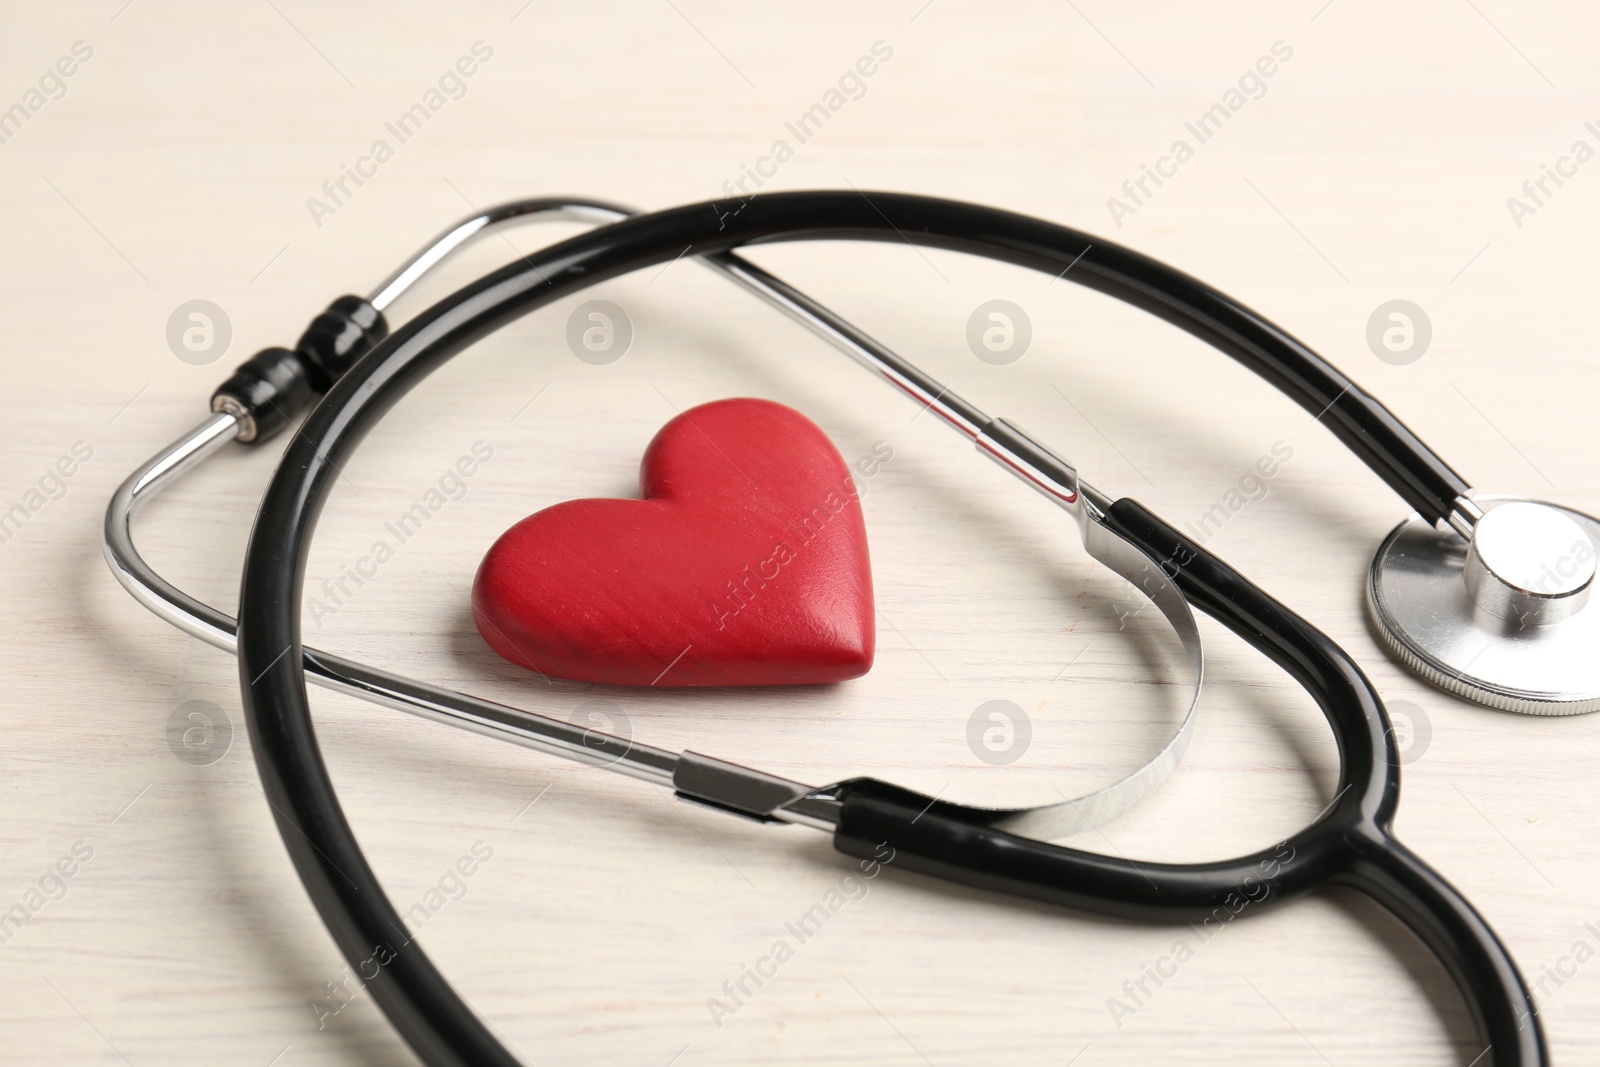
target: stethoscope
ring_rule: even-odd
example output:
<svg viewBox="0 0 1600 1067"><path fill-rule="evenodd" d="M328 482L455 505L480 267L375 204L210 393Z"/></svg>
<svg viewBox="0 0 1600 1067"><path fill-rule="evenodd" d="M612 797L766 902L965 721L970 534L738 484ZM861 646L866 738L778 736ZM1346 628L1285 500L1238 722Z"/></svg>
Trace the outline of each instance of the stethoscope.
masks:
<svg viewBox="0 0 1600 1067"><path fill-rule="evenodd" d="M105 519L105 552L115 575L136 598L185 631L238 654L244 708L260 776L282 838L322 919L393 1025L427 1064L517 1063L410 940L348 827L313 735L306 678L370 700L672 788L679 796L742 816L830 831L840 852L981 888L1122 918L1199 923L1247 898L1257 912L1326 884L1356 887L1406 923L1445 965L1463 993L1485 1046L1478 1064L1530 1065L1548 1062L1535 1007L1510 955L1464 897L1391 834L1399 793L1399 757L1382 703L1358 665L1329 638L1133 500L1107 497L1082 481L1072 466L1012 423L992 418L808 297L732 253L744 244L805 239L882 240L968 252L1061 276L1153 312L1242 361L1313 413L1416 509L1381 546L1368 582L1373 616L1399 657L1434 682L1496 706L1543 713L1592 710L1600 693L1561 658L1600 618L1585 602L1594 567L1595 519L1547 504L1470 499L1468 485L1389 411L1302 343L1228 297L1146 256L1054 224L981 206L897 194L849 192L781 193L634 216L605 203L527 200L475 215L443 235L368 298L342 297L313 322L295 349L267 349L246 362L213 396L213 415L135 472L115 494ZM1191 605L1212 616L1285 670L1317 701L1333 730L1341 761L1338 794L1314 822L1276 847L1227 861L1193 864L1136 863L1046 843L1122 810L1155 787L1183 754L1196 703L1158 756L1113 787L1057 805L1001 810L964 805L861 777L817 788L695 752L675 753L402 677L301 645L300 598L310 538L329 490L365 433L427 374L480 338L527 312L600 281L694 255L795 318L937 415L1074 518L1088 553L1128 580L1173 626L1197 691L1203 668ZM264 496L249 543L237 622L168 584L141 559L130 537L136 509L228 441L263 442L309 407ZM601 228L530 255L445 298L389 336L383 308L475 235L497 222L545 218L601 223Z"/></svg>

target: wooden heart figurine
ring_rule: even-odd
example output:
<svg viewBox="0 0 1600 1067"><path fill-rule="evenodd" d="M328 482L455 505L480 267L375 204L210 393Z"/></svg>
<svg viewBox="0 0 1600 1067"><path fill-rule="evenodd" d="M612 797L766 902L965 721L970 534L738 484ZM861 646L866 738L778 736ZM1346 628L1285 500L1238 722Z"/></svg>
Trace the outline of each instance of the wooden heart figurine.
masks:
<svg viewBox="0 0 1600 1067"><path fill-rule="evenodd" d="M509 661L553 677L630 686L739 686L825 683L859 677L872 665L875 641L873 597L863 515L852 473L821 429L793 409L761 399L728 399L693 408L668 422L647 447L641 466L642 499L580 499L553 505L517 523L494 543L477 571L472 598L476 626L488 644Z"/></svg>

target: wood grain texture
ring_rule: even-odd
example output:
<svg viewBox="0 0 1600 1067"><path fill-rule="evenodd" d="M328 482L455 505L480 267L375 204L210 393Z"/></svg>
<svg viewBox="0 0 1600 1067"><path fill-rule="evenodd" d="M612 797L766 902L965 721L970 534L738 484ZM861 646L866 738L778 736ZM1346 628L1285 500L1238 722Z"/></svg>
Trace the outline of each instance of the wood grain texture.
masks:
<svg viewBox="0 0 1600 1067"><path fill-rule="evenodd" d="M0 40L0 109L23 105L0 147L5 311L0 511L20 502L27 517L0 547L9 630L1 645L0 908L40 903L0 948L0 1028L7 1062L325 1065L411 1061L365 995L333 1015L310 1007L348 976L290 869L255 780L229 659L164 627L118 589L99 556L99 516L122 476L198 419L225 369L262 346L289 343L333 296L374 286L423 240L477 204L569 191L656 208L755 187L898 189L983 201L1093 230L1179 265L1259 308L1351 371L1478 485L1599 511L1592 314L1600 167L1574 162L1533 201L1523 188L1595 135L1597 13L1582 5L1303 3L824 3L784 10L715 1L357 5L105 2L16 7ZM635 335L625 359L597 367L567 347L574 299L518 322L445 368L392 414L345 473L315 544L308 595L320 592L480 440L495 454L380 570L306 631L315 645L564 717L612 701L641 741L704 751L817 783L862 772L975 803L1046 801L1109 781L1153 752L1181 714L1159 627L1079 551L1061 516L800 329L687 261L588 292L625 308ZM630 782L317 692L318 734L362 844L439 965L528 1062L646 1064L1468 1064L1478 1054L1454 989L1412 938L1363 899L1333 892L1229 925L1118 1026L1107 1003L1191 931L1105 922L892 874L872 879L728 1018L707 1007L856 868L817 833L744 825ZM880 336L981 405L1053 443L1105 491L1135 496L1180 526L1241 495L1206 543L1349 647L1427 745L1407 766L1399 832L1478 904L1534 981L1557 1063L1586 1063L1600 1036L1600 936L1596 719L1535 720L1479 709L1426 689L1385 658L1367 629L1359 592L1370 552L1403 510L1310 416L1194 340L1062 281L907 246L762 248L752 257ZM465 598L481 552L516 519L565 498L631 494L640 450L674 411L726 396L770 397L806 413L854 460L882 439L895 450L864 496L879 611L877 664L857 682L809 690L637 694L531 680L481 644ZM1330 799L1337 758L1322 720L1286 678L1211 626L1209 689L1189 759L1153 801L1076 843L1137 858L1200 860L1273 844ZM231 448L148 511L139 530L150 557L186 589L231 608L241 552L274 455ZM168 347L168 318L194 298L225 309L232 347L212 366L186 364ZM1033 339L1020 361L994 366L968 348L968 318L994 298L1025 309ZM1368 349L1368 318L1393 298L1424 307L1433 333L1423 358L1398 366ZM208 766L176 759L167 738L187 701L208 701L232 717L232 748ZM994 699L1026 712L1033 740L1009 766L980 761L968 746L969 719ZM510 230L451 264L431 295L573 230ZM1264 482L1249 471L1280 442L1293 454Z"/></svg>

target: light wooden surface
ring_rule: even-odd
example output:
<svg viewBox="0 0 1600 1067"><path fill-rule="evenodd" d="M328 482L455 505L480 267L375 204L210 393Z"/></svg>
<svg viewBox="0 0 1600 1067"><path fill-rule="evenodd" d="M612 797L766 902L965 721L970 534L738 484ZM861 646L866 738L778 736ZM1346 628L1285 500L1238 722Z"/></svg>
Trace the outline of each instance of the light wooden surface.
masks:
<svg viewBox="0 0 1600 1067"><path fill-rule="evenodd" d="M93 453L0 549L5 607L0 906L40 904L0 949L0 1036L7 1062L307 1065L411 1061L366 995L321 1022L310 1005L347 972L294 877L256 784L229 659L162 626L113 584L97 549L101 509L125 473L196 420L225 370L261 346L289 343L331 297L367 288L470 204L569 191L655 207L714 197L783 139L794 149L765 187L902 189L984 201L1094 230L1171 261L1257 306L1353 372L1479 485L1598 510L1593 310L1600 165L1583 165L1518 226L1505 201L1594 131L1596 13L1580 4L1320 2L1285 4L810 4L789 10L707 1L376 6L107 0L11 9L0 42L0 106L10 106L80 40L93 52L0 148L5 333L0 509L20 501L77 441ZM637 336L614 366L581 363L564 342L572 301L516 324L441 372L371 438L325 516L311 575L331 579L478 440L494 459L345 605L307 632L317 645L565 717L596 698L623 707L639 740L712 752L816 783L862 771L978 803L1043 801L1105 782L1155 750L1177 710L1148 619L1118 630L1119 589L1088 565L1064 519L805 333L686 262L589 293L625 307ZM815 832L743 825L631 782L317 692L318 731L351 819L401 910L424 903L426 949L528 1063L1460 1064L1479 1053L1453 987L1411 936L1364 899L1332 892L1230 925L1130 1016L1107 1006L1186 930L1099 921L891 873L875 879L719 1028L707 1006L853 868ZM1359 585L1372 549L1404 508L1308 416L1199 343L1064 282L904 246L765 249L755 257L1078 461L1092 482L1193 522L1281 440L1294 456L1209 544L1353 650L1387 697L1422 709L1432 741L1406 769L1400 833L1476 902L1544 992L1544 1022L1558 1062L1586 1063L1600 1039L1597 720L1536 720L1482 710L1426 689L1381 655L1364 622ZM676 408L737 394L770 397L804 410L851 460L885 440L895 451L865 498L881 618L876 669L828 691L642 693L542 684L493 657L474 634L462 598L483 548L514 519L558 499L632 493L639 450ZM1328 801L1337 760L1322 720L1285 678L1211 626L1211 682L1191 756L1157 798L1076 844L1142 858L1201 860L1273 844ZM253 508L274 456L232 448L147 513L140 542L183 587L230 609ZM1000 297L1026 309L1035 339L1017 364L982 364L964 340L972 309ZM167 317L196 297L224 308L234 336L221 362L193 367L168 350ZM1368 315L1397 297L1427 310L1433 344L1409 366L1380 362L1365 342ZM174 758L167 723L185 700L212 701L233 717L232 750L206 767ZM1035 738L1012 766L981 763L965 741L974 709L997 698L1026 709ZM1293 53L1204 145L1184 131L1281 40ZM481 40L492 54L404 145L385 131ZM893 52L803 145L786 129L881 40ZM1194 155L1118 226L1105 202L1182 137ZM570 229L546 227L487 242L431 287L434 295ZM394 152L330 214L306 206L382 138ZM475 848L493 855L462 880L448 872ZM45 875L67 856L64 897Z"/></svg>

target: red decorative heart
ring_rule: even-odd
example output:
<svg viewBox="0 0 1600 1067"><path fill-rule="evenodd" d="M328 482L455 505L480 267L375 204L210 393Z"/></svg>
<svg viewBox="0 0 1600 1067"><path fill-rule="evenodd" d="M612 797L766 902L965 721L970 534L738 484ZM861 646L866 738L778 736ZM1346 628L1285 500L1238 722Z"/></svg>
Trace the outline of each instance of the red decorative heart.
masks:
<svg viewBox="0 0 1600 1067"><path fill-rule="evenodd" d="M515 524L488 551L474 580L473 607L477 628L488 644L509 661L555 677L619 685L696 686L781 685L833 682L860 676L870 668L875 648L874 611L865 531L856 482L836 449L819 428L793 409L758 399L728 399L693 408L668 422L648 446L641 465L642 500L584 499L555 504Z"/></svg>

